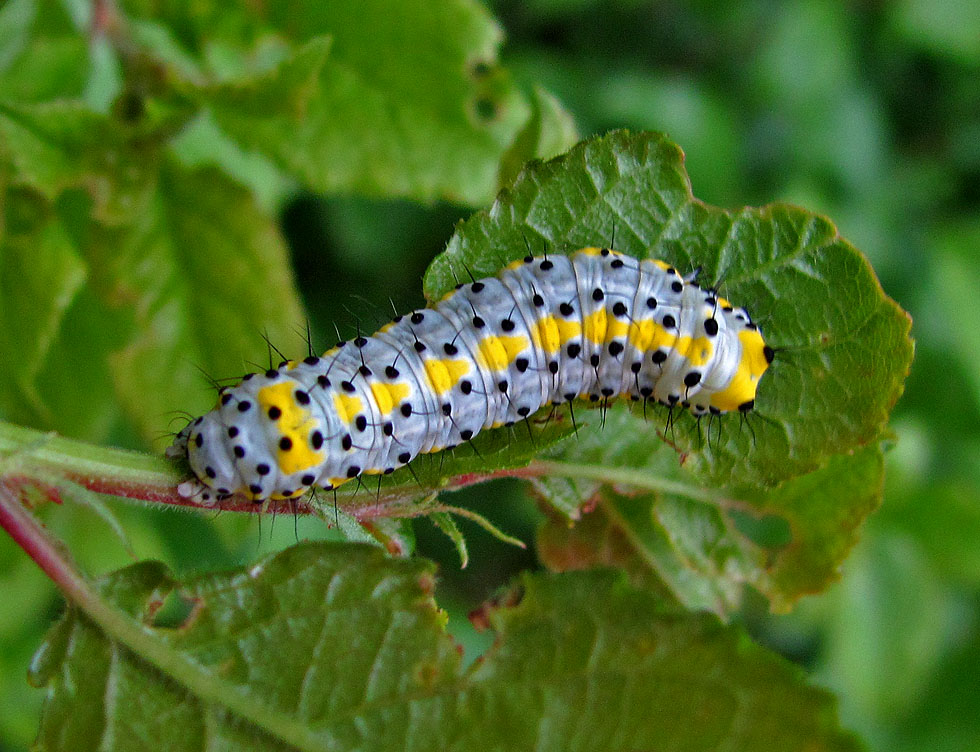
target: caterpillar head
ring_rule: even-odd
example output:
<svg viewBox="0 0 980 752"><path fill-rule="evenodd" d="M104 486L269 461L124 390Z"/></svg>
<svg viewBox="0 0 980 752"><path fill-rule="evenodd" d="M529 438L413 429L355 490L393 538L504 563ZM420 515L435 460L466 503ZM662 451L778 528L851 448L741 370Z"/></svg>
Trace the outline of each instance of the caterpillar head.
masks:
<svg viewBox="0 0 980 752"><path fill-rule="evenodd" d="M753 409L759 381L773 360L774 352L765 342L758 326L751 322L741 309L736 310L743 315L733 320L740 349L736 367L728 386L724 389L711 395L710 402L712 406L723 412L731 411L748 412Z"/></svg>
<svg viewBox="0 0 980 752"><path fill-rule="evenodd" d="M240 483L233 459L229 454L228 442L222 438L227 435L227 430L221 425L219 412L213 411L192 421L180 431L166 453L169 458L187 461L195 478L178 485L178 493L185 497L195 497L206 503L211 503L231 494Z"/></svg>
<svg viewBox="0 0 980 752"><path fill-rule="evenodd" d="M348 479L349 469L344 463L350 446L349 433L341 428L335 415L313 407L311 395L293 376L271 371L264 374L252 374L236 387L222 391L215 409L188 424L178 435L168 451L168 456L186 460L195 478L177 488L181 495L211 503L238 492L255 502L271 499L290 499L305 493L311 486L334 487ZM329 392L318 387L318 397Z"/></svg>

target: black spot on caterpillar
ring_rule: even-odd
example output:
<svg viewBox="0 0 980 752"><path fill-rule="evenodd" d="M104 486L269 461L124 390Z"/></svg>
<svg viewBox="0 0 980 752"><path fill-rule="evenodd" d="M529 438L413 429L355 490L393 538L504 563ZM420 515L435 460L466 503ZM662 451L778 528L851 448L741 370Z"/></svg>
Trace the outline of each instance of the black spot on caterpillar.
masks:
<svg viewBox="0 0 980 752"><path fill-rule="evenodd" d="M585 248L569 256L524 257L492 277L461 286L433 306L396 319L368 338L358 337L355 347L336 346L321 357L286 363L222 391L218 407L184 427L167 454L187 459L196 479L180 485L179 493L207 500L239 492L254 500L294 498L314 486L330 490L362 474L385 474L418 456L468 441L481 430L517 422L548 404L622 396L688 407L695 416L752 410L760 379L774 355L748 314L662 261L637 259L605 248Z"/></svg>

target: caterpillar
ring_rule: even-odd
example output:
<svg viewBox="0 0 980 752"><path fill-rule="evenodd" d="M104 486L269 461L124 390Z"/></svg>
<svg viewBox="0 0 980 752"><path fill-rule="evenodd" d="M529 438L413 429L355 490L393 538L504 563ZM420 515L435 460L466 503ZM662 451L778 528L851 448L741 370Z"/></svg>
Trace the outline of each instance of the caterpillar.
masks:
<svg viewBox="0 0 980 752"><path fill-rule="evenodd" d="M747 312L695 283L697 272L685 277L663 260L642 260L605 248L587 247L568 255L525 256L492 277L462 284L436 304L396 318L373 335L338 344L322 356L284 362L266 372L246 375L237 386L221 388L217 407L181 429L167 455L187 460L195 478L180 484L178 493L210 503L239 493L256 502L294 498L317 486L330 490L363 474L388 474L420 454L441 451L471 440L479 431L523 420L543 406L583 399L599 403L622 397L688 408L695 416L752 411L759 381L774 356Z"/></svg>

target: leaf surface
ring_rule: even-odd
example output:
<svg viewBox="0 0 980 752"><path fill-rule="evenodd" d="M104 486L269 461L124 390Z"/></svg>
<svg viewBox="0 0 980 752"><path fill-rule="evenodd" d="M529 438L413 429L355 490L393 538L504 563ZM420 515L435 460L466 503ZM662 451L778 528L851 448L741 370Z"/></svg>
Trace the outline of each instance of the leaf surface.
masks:
<svg viewBox="0 0 980 752"><path fill-rule="evenodd" d="M177 583L161 566L147 562L118 572L101 585L106 596L209 677L204 689L195 695L181 679L178 659L161 671L96 629L86 618L71 610L53 630L34 661L31 681L49 690L37 746L41 749L134 749L149 742L155 749L448 749L500 749L580 750L607 749L855 750L859 745L838 727L831 696L805 685L801 671L709 616L676 613L609 571L531 577L484 614L498 635L494 646L466 671L432 595L433 575L430 563L386 560L377 551L353 544L297 546L244 570ZM248 718L237 717L222 700L232 695L244 696L256 712Z"/></svg>
<svg viewBox="0 0 980 752"><path fill-rule="evenodd" d="M271 217L258 208L251 194L215 169L188 169L162 151L168 128L140 134L77 103L15 104L0 102L0 166L8 165L9 182L2 182L4 220L0 234L0 315L4 319L0 355L10 363L0 376L4 413L19 421L76 435L105 435L124 410L147 439L158 438L166 416L181 407L201 411L208 407L199 369L215 377L227 376L228 362L240 363L238 374L247 370L244 360L266 350L261 334L286 343L303 316L289 269L285 246Z"/></svg>
<svg viewBox="0 0 980 752"><path fill-rule="evenodd" d="M775 607L785 608L803 593L819 590L834 578L861 522L880 500L882 465L875 443L901 390L912 356L908 316L884 294L865 257L839 236L830 221L799 208L778 204L729 212L706 205L693 198L679 148L658 134L618 132L586 141L561 158L529 165L488 211L478 213L460 225L446 252L431 265L424 282L429 299L438 299L466 269L479 278L528 252L568 253L586 245L608 245L641 258L659 258L684 271L702 268L701 280L720 284L723 296L749 309L778 355L760 385L755 410L744 419L731 415L696 422L688 412L641 404L608 412L605 431L594 433L600 421L578 418L591 426L551 456L592 469L592 483L541 482L537 488L565 514L574 517L602 481L617 483L615 471L603 476L602 467L640 470L641 488L665 480L689 489L697 504L664 495L656 498L652 527L641 517L613 525L634 535L635 553L641 554L684 603L723 612L732 605L742 582L752 582L770 597ZM742 509L741 523L768 516L789 529L790 539L767 549L737 529L732 513Z"/></svg>
<svg viewBox="0 0 980 752"><path fill-rule="evenodd" d="M284 171L320 192L350 192L373 196L404 196L426 201L440 198L470 205L489 201L499 186L501 158L531 118L532 106L496 58L503 34L483 7L469 0L455 0L433 4L421 0L319 3L297 0L230 22L237 15L197 8L173 9L161 19L137 2L132 10L147 49L185 83L182 92L211 112L220 126L246 149L265 154ZM556 99L544 101L545 117L537 117L532 156L555 153L574 143L574 132ZM170 29L182 28L184 38L175 38Z"/></svg>

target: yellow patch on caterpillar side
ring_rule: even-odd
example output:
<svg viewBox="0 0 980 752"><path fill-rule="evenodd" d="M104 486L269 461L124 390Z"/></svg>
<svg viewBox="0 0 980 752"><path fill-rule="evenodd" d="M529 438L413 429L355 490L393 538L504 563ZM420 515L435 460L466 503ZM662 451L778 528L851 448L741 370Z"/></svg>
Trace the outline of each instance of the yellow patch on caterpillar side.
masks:
<svg viewBox="0 0 980 752"><path fill-rule="evenodd" d="M663 347L676 350L696 366L704 365L712 357L713 345L707 337L692 338L686 336L680 337L667 331L654 320L627 321L609 317L603 307L586 318L584 329L586 338L598 344L605 344L626 336L635 348L643 352Z"/></svg>
<svg viewBox="0 0 980 752"><path fill-rule="evenodd" d="M605 307L601 307L584 318L583 323L583 332L586 339L595 343L604 343L606 339L608 324L608 315Z"/></svg>
<svg viewBox="0 0 980 752"><path fill-rule="evenodd" d="M526 337L517 335L488 335L480 341L477 357L481 365L495 371L503 371L513 362L520 353L527 349L530 343Z"/></svg>
<svg viewBox="0 0 980 752"><path fill-rule="evenodd" d="M631 322L614 317L608 320L607 325L605 341L607 343L611 342L616 339L627 336L630 330Z"/></svg>
<svg viewBox="0 0 980 752"><path fill-rule="evenodd" d="M274 493L270 494L269 498L273 500L286 500L295 498L301 495L306 492L306 489L300 488L290 494Z"/></svg>
<svg viewBox="0 0 980 752"><path fill-rule="evenodd" d="M424 363L427 378L435 393L440 396L449 392L470 369L470 363L463 359L426 359Z"/></svg>
<svg viewBox="0 0 980 752"><path fill-rule="evenodd" d="M628 337L632 346L643 353L661 348L672 349L684 356L693 366L703 366L709 361L712 355L714 345L708 337L700 337L694 338L686 336L679 337L666 330L652 318L633 322L628 325Z"/></svg>
<svg viewBox="0 0 980 752"><path fill-rule="evenodd" d="M550 355L556 354L560 350L561 346L574 339L579 338L582 332L582 325L576 320L570 320L553 316L545 316L537 321L531 332L535 345Z"/></svg>
<svg viewBox="0 0 980 752"><path fill-rule="evenodd" d="M631 327L630 322L609 316L606 308L600 308L585 318L583 328L585 338L597 344L606 344L618 338L626 336L629 332Z"/></svg>
<svg viewBox="0 0 980 752"><path fill-rule="evenodd" d="M377 381L370 384L372 395L381 415L387 415L410 394L410 388L409 384L403 382L387 383Z"/></svg>
<svg viewBox="0 0 980 752"><path fill-rule="evenodd" d="M706 337L678 337L675 342L675 350L682 354L693 366L703 366L710 360L713 350L713 345L710 339Z"/></svg>
<svg viewBox="0 0 980 752"><path fill-rule="evenodd" d="M283 438L289 438L291 445L289 450L277 449L277 461L280 471L285 474L291 474L315 466L324 460L324 453L313 450L310 441L310 436L318 425L308 409L298 403L294 395L294 382L284 381L264 387L257 393L257 401L263 413L267 414L270 408L275 407L280 410L280 416L275 422Z"/></svg>
<svg viewBox="0 0 980 752"><path fill-rule="evenodd" d="M382 326L378 331L378 333L386 333L396 326L396 322L392 321Z"/></svg>
<svg viewBox="0 0 980 752"><path fill-rule="evenodd" d="M340 421L347 424L352 423L357 416L363 411L363 404L360 398L341 393L335 393L334 398L334 402L335 410Z"/></svg>
<svg viewBox="0 0 980 752"><path fill-rule="evenodd" d="M746 330L739 332L739 339L742 345L742 353L737 370L726 388L712 395L710 401L713 406L724 411L738 410L741 405L754 400L759 380L769 365L764 356L764 342L760 333L756 330Z"/></svg>
<svg viewBox="0 0 980 752"><path fill-rule="evenodd" d="M629 341L634 348L643 353L663 347L671 347L676 339L676 336L668 332L653 319L631 321L628 334Z"/></svg>

